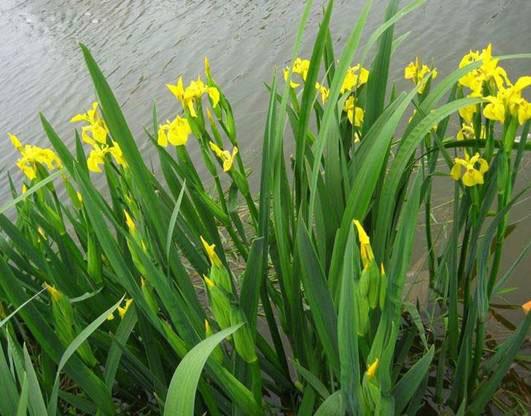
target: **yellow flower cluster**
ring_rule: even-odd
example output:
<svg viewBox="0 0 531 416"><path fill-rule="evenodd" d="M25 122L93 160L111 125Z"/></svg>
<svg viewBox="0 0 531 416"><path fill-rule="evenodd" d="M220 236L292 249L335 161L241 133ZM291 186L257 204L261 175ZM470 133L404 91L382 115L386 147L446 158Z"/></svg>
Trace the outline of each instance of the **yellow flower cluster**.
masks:
<svg viewBox="0 0 531 416"><path fill-rule="evenodd" d="M91 107L86 113L78 114L71 118L70 122L75 123L81 122L86 123L81 130L82 134L81 136L83 141L91 146L91 150L87 159L87 163L88 169L92 172L98 173L102 172L101 167L104 164L106 155L111 154L117 164L125 167L126 163L119 145L116 141L112 140L112 145L108 145L109 133L106 123L100 115L98 111L98 103L94 102Z"/></svg>
<svg viewBox="0 0 531 416"><path fill-rule="evenodd" d="M531 118L531 105L522 95L523 90L531 85L531 76L520 77L515 84L511 82L505 70L498 65L500 59L492 57L492 45L490 44L481 51L471 51L463 57L459 65L460 69L473 62L481 61L481 66L462 77L459 81L460 86L470 89L468 96L473 97L483 97L488 101L483 110L483 115L490 120L506 123L513 116L521 125ZM477 106L469 106L460 110L460 115L467 124L471 124L473 116L477 110Z"/></svg>
<svg viewBox="0 0 531 416"><path fill-rule="evenodd" d="M417 56L414 62L409 63L404 70L404 78L407 80L412 80L418 87L418 93L423 94L427 84L428 77L434 79L437 77L438 73L436 68L431 68L427 65L423 64Z"/></svg>
<svg viewBox="0 0 531 416"><path fill-rule="evenodd" d="M351 93L362 86L367 83L369 75L369 71L358 64L348 69L340 89L340 94ZM347 113L347 117L350 123L356 127L361 127L364 116L364 111L362 107L356 105L356 100L354 96L349 96L344 104L343 111ZM306 59L296 58L293 64L292 73L298 75L305 83L307 77L310 61ZM315 87L319 94L323 105L328 99L330 89L316 81ZM290 87L294 89L299 87L301 84L290 79ZM289 74L289 67L284 68L284 78L287 82Z"/></svg>
<svg viewBox="0 0 531 416"><path fill-rule="evenodd" d="M49 149L27 144L23 145L15 134L7 133L15 149L20 153L21 157L16 162L17 167L22 171L29 180L35 179L37 175L37 164L43 165L50 170L62 168L61 162L57 155L50 149Z"/></svg>
<svg viewBox="0 0 531 416"><path fill-rule="evenodd" d="M454 163L455 163L451 170L450 174L453 179L457 181L461 179L463 184L469 188L478 184L483 184L484 182L483 176L489 170L489 166L486 160L480 157L479 153L474 154L471 158L465 150L465 159L455 157Z"/></svg>
<svg viewBox="0 0 531 416"><path fill-rule="evenodd" d="M480 66L460 78L458 82L461 87L466 89L468 97L480 97L485 99L486 103L483 107L483 115L486 119L499 122L507 125L512 121L522 125L531 118L531 105L523 96L523 91L531 85L531 76L524 76L520 78L513 85L504 68L498 65L499 59L492 56L492 45L490 44L481 51L471 51L464 56L459 64L460 69L476 62L481 62ZM450 174L455 181L461 180L465 186L471 187L484 182L483 175L489 168L488 162L477 153L471 157L465 152L465 158L455 158L455 163ZM472 105L460 109L459 113L463 121L461 128L457 134L457 140L473 138L477 136L473 126L473 121L476 113L482 106ZM487 139L487 131L485 125L481 125L479 139Z"/></svg>
<svg viewBox="0 0 531 416"><path fill-rule="evenodd" d="M184 86L183 78L179 77L176 84L166 84L167 88L177 99L181 104L186 113L184 118L178 115L172 121L168 120L163 124L159 125L157 141L160 146L166 147L170 144L174 146L181 146L186 145L189 135L193 132L187 117L197 118L197 106L203 96L207 94L214 109L218 106L220 99L220 92L216 86L209 85L204 83L199 75L196 80L192 80L188 86ZM207 58L205 56L205 73L209 82L211 81L210 68Z"/></svg>
<svg viewBox="0 0 531 416"><path fill-rule="evenodd" d="M492 57L492 44L489 44L486 48L481 51L471 51L462 58L459 64L459 68L462 68L470 64L481 60L482 64L480 67L466 74L466 75L459 79L459 84L470 89L473 96L482 96L483 87L485 82L490 83L491 81L494 83L493 87L499 88L509 81L506 72L503 68L498 66L498 59Z"/></svg>
<svg viewBox="0 0 531 416"><path fill-rule="evenodd" d="M302 81L306 81L310 63L310 61L306 59L302 59L298 57L294 61L292 69L292 74L298 74L302 80ZM299 87L301 84L294 81L290 79L290 87L295 89ZM284 78L286 82L288 79L289 73L289 67L284 68Z"/></svg>
<svg viewBox="0 0 531 416"><path fill-rule="evenodd" d="M183 108L189 112L190 116L194 118L197 117L196 107L196 103L201 100L201 97L206 94L208 95L212 103L213 109L218 105L220 98L220 91L215 87L206 85L199 76L196 80L191 81L185 89L182 77L179 77L176 84L167 84L167 86L170 91L180 102ZM208 69L208 64L206 66Z"/></svg>

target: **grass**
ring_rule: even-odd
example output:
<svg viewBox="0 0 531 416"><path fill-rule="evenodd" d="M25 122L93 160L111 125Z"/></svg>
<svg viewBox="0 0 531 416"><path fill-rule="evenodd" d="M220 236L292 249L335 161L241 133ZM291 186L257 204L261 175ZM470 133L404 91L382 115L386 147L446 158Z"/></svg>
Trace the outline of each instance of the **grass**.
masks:
<svg viewBox="0 0 531 416"><path fill-rule="evenodd" d="M363 44L359 41L372 5L368 0L339 55L334 51L330 29L333 1L327 2L309 61L299 58L302 38L313 3L307 2L299 25L291 65L267 85L269 93L258 193L252 193L244 155L238 152L238 136L230 104L205 60L204 80L168 86L183 109L175 119L162 124L154 107L146 137L158 152L162 177L156 177L148 168L109 84L89 50L81 46L99 104L71 121L80 123L75 149L68 149L43 114L42 126L52 145L52 153L11 140L21 155L18 165L26 175L22 193L10 181L14 200L3 204L0 215L0 312L0 345L1 415L111 414L220 415L310 414L325 415L420 414L452 412L459 415L479 415L495 407L523 412L526 400L510 366L527 361L523 346L531 320L526 303L521 320L506 339L496 343L486 331L491 312L507 289L511 270L499 270L505 241L511 230L510 209L528 192L513 189L526 150L531 107L522 96L528 78L511 83L500 65L506 59L530 59L531 54L492 58L489 48L471 55L453 73L446 75L415 61L405 70L412 89L400 93L388 80L392 54L402 39L394 37L394 25L424 2L415 0L402 8L393 0L389 2L382 25ZM426 305L410 303L405 291L418 224L423 224L429 281ZM433 232L432 180L442 175L454 189L448 238L438 238ZM191 136L200 144L201 160L191 160L186 145ZM94 175L105 175L104 190L92 183ZM210 178L201 178L195 166L203 162ZM285 149L292 137L294 156L285 158ZM528 244L517 261L526 256Z"/></svg>

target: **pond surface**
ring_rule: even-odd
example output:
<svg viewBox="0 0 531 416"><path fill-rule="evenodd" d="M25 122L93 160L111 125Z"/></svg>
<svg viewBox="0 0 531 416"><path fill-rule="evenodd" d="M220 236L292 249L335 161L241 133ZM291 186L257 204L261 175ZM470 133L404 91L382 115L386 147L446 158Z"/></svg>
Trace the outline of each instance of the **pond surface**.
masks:
<svg viewBox="0 0 531 416"><path fill-rule="evenodd" d="M267 99L264 83L270 81L273 68L283 67L288 61L303 5L302 1L272 0L119 0L0 0L0 11L0 169L8 169L16 179L20 177L13 166L17 157L5 133L9 131L17 134L24 142L46 144L38 118L38 112L43 112L68 144L73 142L73 126L67 122L71 116L87 108L95 97L77 43L82 42L89 47L112 85L146 158L155 156L142 130L151 124L150 117L153 102L157 104L161 118L174 115L179 107L164 85L183 73L187 80L201 72L204 55L209 57L214 75L233 105L237 121L241 149L249 166L258 167ZM438 68L441 75L449 73L469 49L481 49L489 42L493 42L495 54L530 52L531 38L531 0L431 0L398 23L396 34L411 32L394 56L392 77L399 86L410 86L402 80L402 68L417 55ZM337 0L332 23L334 41L340 47L353 26L364 2L360 0ZM514 211L513 220L524 219L508 241L507 265L528 241L531 227L529 202L524 202ZM520 303L529 298L528 282L531 263L528 259L515 270L513 284L525 288L508 296L512 301ZM303 53L308 56L322 15L321 2L316 0ZM381 21L386 1L375 0L366 30L369 34ZM529 61L512 61L506 65L512 78L531 73ZM9 194L5 172L0 177L0 201L6 201ZM436 197L442 205L448 198L444 184ZM527 167L522 174L522 183L529 183L531 174L527 157Z"/></svg>

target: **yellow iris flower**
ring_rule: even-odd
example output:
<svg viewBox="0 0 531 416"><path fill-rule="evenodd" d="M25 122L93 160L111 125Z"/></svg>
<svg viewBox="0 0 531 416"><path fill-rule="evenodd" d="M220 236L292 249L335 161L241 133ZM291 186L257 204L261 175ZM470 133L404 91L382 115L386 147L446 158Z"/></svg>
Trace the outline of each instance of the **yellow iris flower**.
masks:
<svg viewBox="0 0 531 416"><path fill-rule="evenodd" d="M364 109L356 105L356 101L354 96L349 96L346 101L345 100L343 111L347 112L347 117L351 124L357 127L361 127L364 119Z"/></svg>
<svg viewBox="0 0 531 416"><path fill-rule="evenodd" d="M322 103L325 104L328 99L329 95L329 90L326 86L319 84L321 83L316 82L315 87L318 92L319 92L321 99Z"/></svg>
<svg viewBox="0 0 531 416"><path fill-rule="evenodd" d="M187 119L177 116L173 121L167 121L166 123L159 126L158 135L158 144L161 146L166 147L170 144L176 146L185 145L191 132L191 128L189 123Z"/></svg>
<svg viewBox="0 0 531 416"><path fill-rule="evenodd" d="M107 154L111 154L117 164L124 166L127 166L121 150L118 143L113 141L113 146L108 146L94 147L89 154L87 158L87 166L90 171L96 173L101 173L102 171L101 167L105 162L105 157Z"/></svg>
<svg viewBox="0 0 531 416"><path fill-rule="evenodd" d="M127 166L120 147L118 143L113 140L111 146L108 145L109 132L106 124L104 120L101 116L98 111L99 106L97 102L93 102L90 109L85 113L78 114L71 118L69 122L76 123L80 122L87 123L81 129L81 136L83 141L91 146L91 150L87 159L87 166L90 172L101 173L102 171L101 167L104 163L106 154L110 153L118 165Z"/></svg>
<svg viewBox="0 0 531 416"><path fill-rule="evenodd" d="M210 142L210 147L216 155L223 163L223 168L224 172L228 172L232 167L235 158L238 152L238 148L233 146L232 155L229 151L221 149L219 146L212 142Z"/></svg>
<svg viewBox="0 0 531 416"><path fill-rule="evenodd" d="M9 133L7 134L16 150L20 153L21 157L17 160L16 165L25 175L30 180L36 179L37 173L37 164L43 165L49 170L58 169L62 167L60 159L51 149L43 148L29 144L23 145L16 135Z"/></svg>
<svg viewBox="0 0 531 416"><path fill-rule="evenodd" d="M342 85L340 90L341 94L346 93L344 92L355 90L353 89L358 88L367 83L369 74L369 70L362 68L360 64L358 64L349 68L346 74Z"/></svg>
<svg viewBox="0 0 531 416"><path fill-rule="evenodd" d="M459 64L459 68L462 68L474 62L481 60L482 62L480 67L466 74L466 75L459 79L459 84L468 88L477 96L481 96L483 83L493 80L496 87L501 88L505 83L509 83L506 71L501 67L498 66L499 59L492 57L492 44L489 44L486 48L481 51L471 51L463 57Z"/></svg>
<svg viewBox="0 0 531 416"><path fill-rule="evenodd" d="M196 80L191 81L188 87L184 88L182 77L179 77L176 84L166 84L167 87L174 96L180 101L182 106L187 109L192 117L197 117L195 106L196 101L200 100L203 95L206 94L210 97L214 108L218 105L220 98L219 90L215 87L212 87L205 85L199 76Z"/></svg>
<svg viewBox="0 0 531 416"><path fill-rule="evenodd" d="M298 75L303 79L301 80L306 81L307 76L309 68L310 62L309 60L298 57L294 61L292 69L292 77L294 73ZM300 84L290 79L290 87L294 89L300 86ZM286 67L283 72L285 81L289 80L288 79L289 71L289 67Z"/></svg>
<svg viewBox="0 0 531 416"><path fill-rule="evenodd" d="M407 65L404 70L404 78L407 80L412 80L418 87L418 93L421 94L423 93L426 86L427 80L425 77L429 76L433 79L437 78L438 73L436 68L432 68L422 63L418 57L417 57L415 61Z"/></svg>
<svg viewBox="0 0 531 416"><path fill-rule="evenodd" d="M458 132L456 136L457 140L471 139L475 138L475 131L471 123L464 123L461 128ZM482 125L479 139L486 139L486 130L484 125Z"/></svg>
<svg viewBox="0 0 531 416"><path fill-rule="evenodd" d="M82 132L81 136L83 141L92 146L99 144L106 144L108 134L108 130L104 120L101 117L98 112L98 102L93 102L90 109L85 113L77 114L70 119L70 122L74 123L83 122L89 124L82 127Z"/></svg>
<svg viewBox="0 0 531 416"><path fill-rule="evenodd" d="M531 85L531 76L520 77L514 85L510 84L507 88L501 87L499 88L496 96L492 96L486 97L488 103L485 107L483 113L486 118L504 123L509 115L516 117L521 125L531 118L531 105L526 99L522 97L522 91Z"/></svg>
<svg viewBox="0 0 531 416"><path fill-rule="evenodd" d="M87 166L90 171L96 173L101 173L102 171L100 166L104 164L105 160L106 149L102 148L92 149L87 158Z"/></svg>
<svg viewBox="0 0 531 416"><path fill-rule="evenodd" d="M450 174L453 179L457 181L461 179L463 184L468 187L470 187L484 183L484 174L488 171L489 167L488 163L485 159L481 158L479 152L470 158L467 152L465 153L465 158L455 158L454 165L451 170Z"/></svg>

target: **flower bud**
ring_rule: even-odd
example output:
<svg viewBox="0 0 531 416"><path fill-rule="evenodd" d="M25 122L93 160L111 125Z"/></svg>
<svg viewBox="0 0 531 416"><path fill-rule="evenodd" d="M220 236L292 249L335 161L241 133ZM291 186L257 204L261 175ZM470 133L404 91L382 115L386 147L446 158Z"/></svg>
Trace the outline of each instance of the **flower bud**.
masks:
<svg viewBox="0 0 531 416"><path fill-rule="evenodd" d="M204 276L205 283L207 288L210 306L213 314L220 328L223 329L228 328L231 324L230 317L230 313L231 307L229 298L226 292L213 281L213 280L206 276Z"/></svg>
<svg viewBox="0 0 531 416"><path fill-rule="evenodd" d="M223 352L219 344L214 349L211 355L212 358L217 362L221 364L223 362L224 356ZM204 320L205 332L205 337L208 337L214 334L207 319Z"/></svg>
<svg viewBox="0 0 531 416"><path fill-rule="evenodd" d="M236 325L244 322L244 325L239 328L233 335L235 348L237 352L244 361L248 363L254 363L257 359L254 341L248 324L246 318L237 305L231 305L230 321L231 325Z"/></svg>
<svg viewBox="0 0 531 416"><path fill-rule="evenodd" d="M381 264L380 273L380 282L379 301L379 305L381 310L383 310L385 303L387 288L387 283L388 285L387 278L384 268L383 263Z"/></svg>

